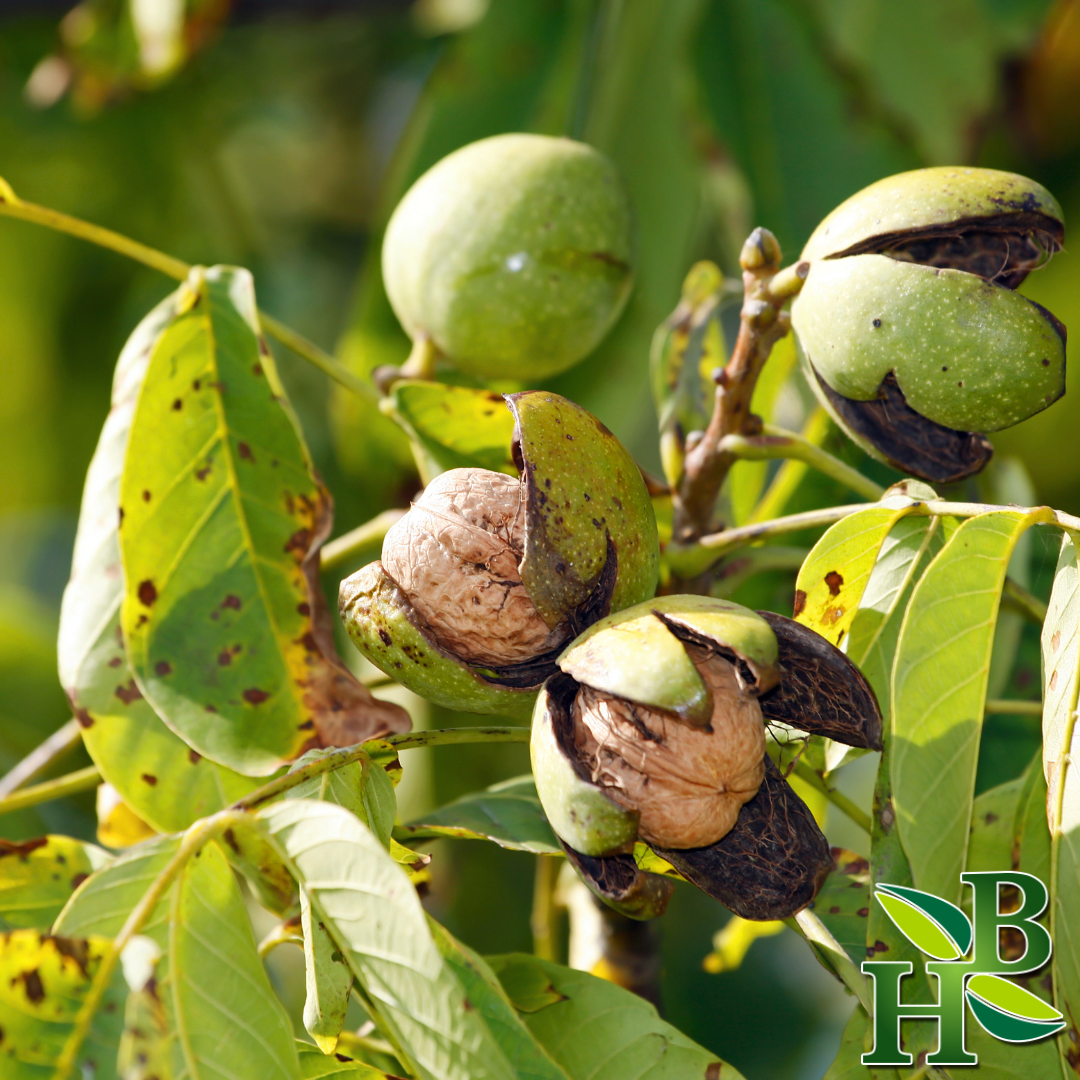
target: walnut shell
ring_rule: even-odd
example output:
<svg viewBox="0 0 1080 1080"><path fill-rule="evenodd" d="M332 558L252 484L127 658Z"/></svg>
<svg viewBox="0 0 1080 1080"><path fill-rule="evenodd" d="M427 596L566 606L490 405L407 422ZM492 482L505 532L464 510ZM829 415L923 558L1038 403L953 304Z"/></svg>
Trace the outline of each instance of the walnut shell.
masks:
<svg viewBox="0 0 1080 1080"><path fill-rule="evenodd" d="M477 468L452 469L433 480L407 514L386 533L381 563L426 623L438 644L466 662L498 666L529 660L555 649L569 637L570 628L564 621L551 630L537 611L520 579L519 565L525 548L526 494L520 481L504 474Z"/></svg>
<svg viewBox="0 0 1080 1080"><path fill-rule="evenodd" d="M745 691L734 665L710 650L689 644L686 649L712 694L713 712L707 728L693 727L667 712L640 705L582 684L571 708L575 749L594 783L623 808L640 813L638 835L644 841L661 847L680 849L704 847L715 843L733 829L741 807L756 795L764 776L765 734L761 710L756 698Z"/></svg>

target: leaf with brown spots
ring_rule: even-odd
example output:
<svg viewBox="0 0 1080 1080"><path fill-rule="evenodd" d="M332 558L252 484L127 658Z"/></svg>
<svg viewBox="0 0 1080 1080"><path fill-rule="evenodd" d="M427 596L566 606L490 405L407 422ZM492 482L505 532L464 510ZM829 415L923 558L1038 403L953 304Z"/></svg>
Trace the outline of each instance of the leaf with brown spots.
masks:
<svg viewBox="0 0 1080 1080"><path fill-rule="evenodd" d="M64 1050L90 986L111 943L106 937L93 936L85 940L49 936L27 928L0 934L0 1029L3 1033L0 1055L4 1080L36 1080L50 1076ZM87 1036L82 1042L75 1059L74 1075L94 1076L102 1080L116 1078L115 1065L121 1033L124 997L127 989L119 969L108 983L100 1008L95 1013Z"/></svg>
<svg viewBox="0 0 1080 1080"><path fill-rule="evenodd" d="M84 744L107 780L136 814L161 832L184 829L197 819L220 810L253 789L254 781L206 760L194 768L186 744L164 724L138 690L125 654L119 624L124 588L117 534L120 478L135 405L154 347L179 310L179 294L174 293L143 319L122 351L116 369L111 406L86 478L71 574L62 605L58 649L60 679L82 728ZM162 680L174 677L172 658L162 657L155 662L155 675ZM144 774L155 776L159 782L151 787L141 779ZM185 386L180 395L189 397L193 390Z"/></svg>
<svg viewBox="0 0 1080 1080"><path fill-rule="evenodd" d="M313 745L344 746L410 726L404 709L375 699L337 657L318 573L319 549L333 525L330 496L318 479L269 354L261 355L252 282L246 270L195 269L183 289L187 295L155 346L132 421L120 492L126 517L119 537L127 587L122 619L134 674L147 700L168 725L202 756L248 776L266 775ZM139 583L153 582L154 600L149 605ZM171 675L159 677L156 666L163 660L171 664ZM150 505L136 497L144 488L156 492ZM195 475L208 459L215 464L202 480ZM177 413L170 404L182 394L186 407ZM300 614L300 603L309 604L310 615ZM230 664L219 661L228 649Z"/></svg>
<svg viewBox="0 0 1080 1080"><path fill-rule="evenodd" d="M20 843L0 840L0 931L20 929L48 929L82 879L110 861L108 853L96 846L63 836L48 836Z"/></svg>

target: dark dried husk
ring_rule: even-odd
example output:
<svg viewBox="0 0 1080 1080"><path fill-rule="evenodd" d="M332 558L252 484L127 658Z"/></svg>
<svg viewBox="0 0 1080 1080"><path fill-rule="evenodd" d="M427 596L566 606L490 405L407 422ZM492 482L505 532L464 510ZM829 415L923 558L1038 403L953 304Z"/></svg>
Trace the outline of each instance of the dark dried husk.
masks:
<svg viewBox="0 0 1080 1080"><path fill-rule="evenodd" d="M663 915L674 889L674 882L662 876L641 871L631 854L620 854L604 857L591 857L578 852L560 840L568 859L591 892L612 909L631 919L645 920Z"/></svg>

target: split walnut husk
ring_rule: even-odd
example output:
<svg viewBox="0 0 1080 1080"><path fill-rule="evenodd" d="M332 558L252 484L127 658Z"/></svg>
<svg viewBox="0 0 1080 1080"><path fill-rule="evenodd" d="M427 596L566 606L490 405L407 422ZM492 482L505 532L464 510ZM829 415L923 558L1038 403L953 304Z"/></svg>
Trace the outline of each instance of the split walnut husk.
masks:
<svg viewBox="0 0 1080 1080"><path fill-rule="evenodd" d="M820 223L800 256L809 266L805 284L792 307L792 324L801 361L811 386L833 419L868 453L898 469L933 483L956 481L982 470L993 451L984 434L1012 426L1053 404L1065 390L1065 327L1049 312L1015 291L1030 273L1044 265L1064 244L1062 209L1044 187L1026 178L997 170L947 167L918 170L883 179L848 199Z"/></svg>
<svg viewBox="0 0 1080 1080"><path fill-rule="evenodd" d="M344 623L357 648L380 669L426 699L453 709L527 717L564 644L598 619L653 594L658 576L659 545L652 505L637 465L613 435L592 415L560 396L535 390L505 398L516 420L511 453L520 473L517 477L478 468L452 470L435 478L384 539L382 558L341 583L340 608Z"/></svg>
<svg viewBox="0 0 1080 1080"><path fill-rule="evenodd" d="M534 711L531 752L538 793L552 826L590 888L617 907L619 898L604 894L605 883L617 876L607 862L618 859L625 879L635 841L644 842L685 877L747 919L785 919L811 901L832 864L828 845L811 815L766 754L765 724L774 720L861 747L881 748L881 717L872 690L854 666L825 639L787 618L707 597L669 596L647 601L597 623L572 643L559 659L560 673L546 683Z"/></svg>

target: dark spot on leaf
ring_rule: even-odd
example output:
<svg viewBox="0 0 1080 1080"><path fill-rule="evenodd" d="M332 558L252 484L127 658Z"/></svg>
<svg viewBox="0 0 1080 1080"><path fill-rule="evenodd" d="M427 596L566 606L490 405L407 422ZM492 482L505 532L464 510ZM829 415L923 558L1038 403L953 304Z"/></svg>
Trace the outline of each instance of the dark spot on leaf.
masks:
<svg viewBox="0 0 1080 1080"><path fill-rule="evenodd" d="M1042 366L1046 367L1050 367L1050 363L1049 359L1045 358L1041 360L1041 362Z"/></svg>
<svg viewBox="0 0 1080 1080"><path fill-rule="evenodd" d="M844 579L837 571L833 570L826 574L824 580L829 589L830 595L834 597L839 595L840 590L844 583Z"/></svg>
<svg viewBox="0 0 1080 1080"><path fill-rule="evenodd" d="M807 597L805 590L796 590L794 602L793 614L796 618L802 613L805 608Z"/></svg>
<svg viewBox="0 0 1080 1080"><path fill-rule="evenodd" d="M298 730L312 730L314 727L314 721L310 719L298 725L297 726Z"/></svg>
<svg viewBox="0 0 1080 1080"><path fill-rule="evenodd" d="M123 661L122 657L116 656L111 659L108 663L109 667L114 669L120 667Z"/></svg>
<svg viewBox="0 0 1080 1080"><path fill-rule="evenodd" d="M390 646L392 643L392 639L389 633L385 629L379 628L379 636L385 645Z"/></svg>
<svg viewBox="0 0 1080 1080"><path fill-rule="evenodd" d="M339 1053L335 1053L334 1056L338 1061L345 1062L351 1062L353 1059L343 1054Z"/></svg>
<svg viewBox="0 0 1080 1080"><path fill-rule="evenodd" d="M138 597L140 601L144 606L149 607L153 605L158 596L156 588L151 580L147 579L140 583L138 587Z"/></svg>
<svg viewBox="0 0 1080 1080"><path fill-rule="evenodd" d="M992 812L987 812L984 819L986 824L989 825L994 823L999 819L999 815Z"/></svg>
<svg viewBox="0 0 1080 1080"><path fill-rule="evenodd" d="M300 644L308 653L315 653L319 652L319 648L315 640L312 632L308 631L297 640L297 644Z"/></svg>
<svg viewBox="0 0 1080 1080"><path fill-rule="evenodd" d="M838 905L830 906L829 913L835 915L840 914L841 909Z"/></svg>
<svg viewBox="0 0 1080 1080"><path fill-rule="evenodd" d="M205 466L195 471L194 475L198 481L205 481L208 475L210 474L213 462L208 460Z"/></svg>
<svg viewBox="0 0 1080 1080"><path fill-rule="evenodd" d="M149 503L152 498L152 493L148 490L143 490L142 494L142 498L144 502Z"/></svg>
<svg viewBox="0 0 1080 1080"><path fill-rule="evenodd" d="M704 1080L721 1080L722 1064L721 1062L713 1062L706 1069Z"/></svg>
<svg viewBox="0 0 1080 1080"><path fill-rule="evenodd" d="M171 664L165 660L161 660L155 666L155 671L158 676L164 677L169 675L173 671Z"/></svg>
<svg viewBox="0 0 1080 1080"><path fill-rule="evenodd" d="M171 407L173 411L181 411L183 406L182 399L178 398L173 402Z"/></svg>
<svg viewBox="0 0 1080 1080"><path fill-rule="evenodd" d="M242 696L245 701L252 705L258 705L267 700L271 696L267 692L257 688L249 688L243 692Z"/></svg>
<svg viewBox="0 0 1080 1080"><path fill-rule="evenodd" d="M23 982L26 994L30 1002L35 1004L41 1001L45 996L44 988L38 971L35 969L22 972L11 981L14 986L19 980Z"/></svg>
<svg viewBox="0 0 1080 1080"><path fill-rule="evenodd" d="M204 707L204 711L208 713L217 713L218 710L216 708L213 704L206 704Z"/></svg>
<svg viewBox="0 0 1080 1080"><path fill-rule="evenodd" d="M867 917L869 914L869 910L866 906L857 910L856 915L863 917Z"/></svg>
<svg viewBox="0 0 1080 1080"><path fill-rule="evenodd" d="M141 775L141 779L151 786L156 786L158 779L153 774L145 773Z"/></svg>
<svg viewBox="0 0 1080 1080"><path fill-rule="evenodd" d="M882 324L882 320L879 318L875 318L871 321L874 328L879 328Z"/></svg>
<svg viewBox="0 0 1080 1080"><path fill-rule="evenodd" d="M254 462L254 457L249 445L245 442L242 441L238 443L238 452L241 459L248 460Z"/></svg>
<svg viewBox="0 0 1080 1080"><path fill-rule="evenodd" d="M297 607L297 612L303 616L307 617L310 616L311 611L310 606L307 602L301 602Z"/></svg>
<svg viewBox="0 0 1080 1080"><path fill-rule="evenodd" d="M142 698L141 692L132 678L126 686L118 686L115 691L115 696L121 700L126 706Z"/></svg>
<svg viewBox="0 0 1080 1080"><path fill-rule="evenodd" d="M80 726L85 729L93 726L94 720L85 708L79 708L74 710L74 715Z"/></svg>
<svg viewBox="0 0 1080 1080"><path fill-rule="evenodd" d="M258 377L263 374L263 369L260 363L256 363L252 369L254 375Z"/></svg>
<svg viewBox="0 0 1080 1080"><path fill-rule="evenodd" d="M189 762L194 765L198 763L201 759L201 754L192 749L189 749L188 756Z"/></svg>
<svg viewBox="0 0 1080 1080"><path fill-rule="evenodd" d="M944 366L942 366L942 372L947 372L948 370L948 366L946 365Z"/></svg>
<svg viewBox="0 0 1080 1080"><path fill-rule="evenodd" d="M224 650L217 655L217 662L219 666L227 666L231 664L232 660L232 653L228 650Z"/></svg>
<svg viewBox="0 0 1080 1080"><path fill-rule="evenodd" d="M73 891L79 887L82 883L88 879L89 875L83 871L74 875L70 881L70 885Z"/></svg>
<svg viewBox="0 0 1080 1080"><path fill-rule="evenodd" d="M221 606L226 609L240 610L241 606L241 599L237 596L233 594L229 594L225 598Z"/></svg>
<svg viewBox="0 0 1080 1080"><path fill-rule="evenodd" d="M873 947L875 952L881 953L889 951L889 946L882 941L878 939Z"/></svg>
<svg viewBox="0 0 1080 1080"><path fill-rule="evenodd" d="M198 392L201 388L201 380L194 380L193 385L193 389Z"/></svg>
<svg viewBox="0 0 1080 1080"><path fill-rule="evenodd" d="M470 1012L474 1010L474 1007L468 997L464 997L463 1002L464 1008L466 1012Z"/></svg>
<svg viewBox="0 0 1080 1080"><path fill-rule="evenodd" d="M564 574L567 568L565 564L561 562L558 562L555 567L556 572L560 574Z"/></svg>
<svg viewBox="0 0 1080 1080"><path fill-rule="evenodd" d="M237 841L233 830L231 828L224 830L223 838L229 847L233 850L235 854L240 855L241 851L240 847Z"/></svg>
<svg viewBox="0 0 1080 1080"><path fill-rule="evenodd" d="M312 534L310 529L302 528L292 534L284 546L284 551L294 553L300 560L307 554L312 542Z"/></svg>

